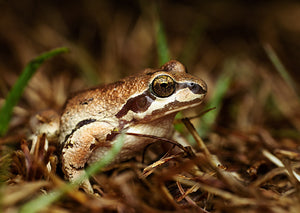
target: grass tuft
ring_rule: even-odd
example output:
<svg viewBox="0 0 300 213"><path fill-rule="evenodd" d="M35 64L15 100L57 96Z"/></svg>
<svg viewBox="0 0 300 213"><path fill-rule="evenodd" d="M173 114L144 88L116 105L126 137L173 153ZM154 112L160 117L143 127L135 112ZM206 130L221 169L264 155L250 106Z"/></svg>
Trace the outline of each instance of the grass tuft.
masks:
<svg viewBox="0 0 300 213"><path fill-rule="evenodd" d="M60 188L56 190L54 190L45 195L41 195L34 199L28 202L21 207L19 212L22 213L34 213L40 211L59 199L65 194L70 191L78 187L85 179L90 178L90 177L98 172L109 164L116 156L120 151L123 145L124 138L123 134L119 136L116 142L103 158L99 161L93 164L86 169L86 173L80 177L75 181L64 185Z"/></svg>
<svg viewBox="0 0 300 213"><path fill-rule="evenodd" d="M44 53L40 55L28 63L26 67L24 69L21 75L7 96L6 100L0 111L0 136L1 136L5 135L8 129L9 122L13 111L14 106L17 104L22 94L24 89L38 68L43 64L45 60L49 59L59 54L64 53L68 51L68 48L62 47L64 48L58 48Z"/></svg>

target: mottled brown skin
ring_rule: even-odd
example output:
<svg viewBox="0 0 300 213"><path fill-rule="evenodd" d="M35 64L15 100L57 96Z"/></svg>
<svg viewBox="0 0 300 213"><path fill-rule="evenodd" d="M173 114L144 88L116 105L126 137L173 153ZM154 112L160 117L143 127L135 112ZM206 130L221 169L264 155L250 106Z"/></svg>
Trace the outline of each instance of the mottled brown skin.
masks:
<svg viewBox="0 0 300 213"><path fill-rule="evenodd" d="M126 102L131 95L138 92L142 92L148 83L148 79L139 74L138 76L132 76L120 81L96 88L92 90L87 90L83 92L78 94L74 97L69 100L68 101L63 114L62 119L62 124L68 124L68 129L73 129L80 120L76 120L75 118L82 115L84 117L89 116L105 117L106 113L109 117L112 114L116 114L120 109L122 105ZM134 80L138 78L141 80L138 83ZM103 113L102 115L99 113Z"/></svg>
<svg viewBox="0 0 300 213"><path fill-rule="evenodd" d="M178 61L172 60L156 70L151 69L147 69L143 72L134 76L130 76L114 83L81 92L68 100L60 120L60 134L59 138L62 148L62 165L65 176L68 180L73 181L84 173L84 168L86 164L92 163L102 158L116 140L117 136L112 136L114 130L124 131L161 137L171 138L173 128L172 124L176 113L181 110L199 105L205 97L207 88L205 82L186 73L184 66ZM147 144L155 142L154 140L145 138L126 135L124 141L124 145L114 162L122 161L131 157L144 148ZM152 82L162 76L170 76L173 83L169 86L175 90L165 98L152 89ZM87 179L82 185L85 191L93 194L93 189ZM163 84L158 87L166 90Z"/></svg>

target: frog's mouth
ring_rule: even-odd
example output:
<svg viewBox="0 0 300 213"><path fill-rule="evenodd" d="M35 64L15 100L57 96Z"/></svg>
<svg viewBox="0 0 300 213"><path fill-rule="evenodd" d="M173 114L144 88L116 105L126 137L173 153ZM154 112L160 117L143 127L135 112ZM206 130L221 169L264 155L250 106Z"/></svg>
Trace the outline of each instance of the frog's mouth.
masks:
<svg viewBox="0 0 300 213"><path fill-rule="evenodd" d="M172 102L168 104L163 108L154 110L151 114L148 114L143 117L140 117L139 122L140 123L146 123L155 120L160 119L166 116L171 115L175 116L177 112L187 109L195 107L201 104L203 100L204 99L201 98L197 99L192 100L194 101L184 102L180 102L178 101Z"/></svg>
<svg viewBox="0 0 300 213"><path fill-rule="evenodd" d="M167 98L161 98L155 97L148 91L129 99L123 106L120 110L115 116L126 123L134 122L135 123L144 123L158 119L166 116L172 114L175 116L176 112L190 108L194 107L201 104L206 94L207 93L196 93L190 92L189 88L185 88L178 91L173 95Z"/></svg>

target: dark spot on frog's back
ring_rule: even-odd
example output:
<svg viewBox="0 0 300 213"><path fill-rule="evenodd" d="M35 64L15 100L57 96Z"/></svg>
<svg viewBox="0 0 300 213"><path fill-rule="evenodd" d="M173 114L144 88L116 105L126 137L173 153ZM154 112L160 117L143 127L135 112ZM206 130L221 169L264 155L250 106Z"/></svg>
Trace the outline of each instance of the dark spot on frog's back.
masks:
<svg viewBox="0 0 300 213"><path fill-rule="evenodd" d="M82 101L80 101L80 105L87 105L95 99L93 98L88 98L90 99L86 99Z"/></svg>

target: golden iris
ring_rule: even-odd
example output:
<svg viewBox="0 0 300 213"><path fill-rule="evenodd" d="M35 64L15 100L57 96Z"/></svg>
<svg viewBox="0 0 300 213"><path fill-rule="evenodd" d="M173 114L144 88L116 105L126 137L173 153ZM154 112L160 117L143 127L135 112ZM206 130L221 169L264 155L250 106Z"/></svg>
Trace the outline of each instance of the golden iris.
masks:
<svg viewBox="0 0 300 213"><path fill-rule="evenodd" d="M155 95L162 98L167 97L173 94L175 90L175 82L170 76L166 75L159 75L161 76L157 76L153 81L151 85L152 89L152 91L154 94Z"/></svg>

